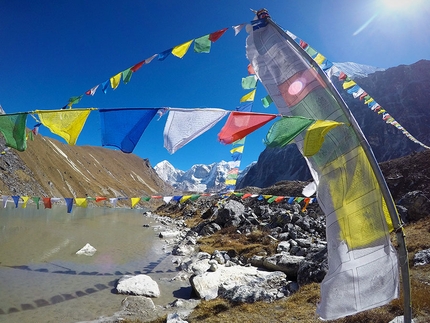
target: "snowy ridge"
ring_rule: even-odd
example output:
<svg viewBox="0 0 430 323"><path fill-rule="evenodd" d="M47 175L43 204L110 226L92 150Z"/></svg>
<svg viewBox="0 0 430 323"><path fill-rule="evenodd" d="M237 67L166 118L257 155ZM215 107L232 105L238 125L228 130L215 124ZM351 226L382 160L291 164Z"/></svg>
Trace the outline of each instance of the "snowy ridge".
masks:
<svg viewBox="0 0 430 323"><path fill-rule="evenodd" d="M333 63L339 70L343 72L347 75L352 78L359 78L366 77L370 74L374 73L378 71L383 71L386 69L377 67L351 62L344 62L342 63ZM333 74L337 76L338 76L339 72L335 73Z"/></svg>
<svg viewBox="0 0 430 323"><path fill-rule="evenodd" d="M194 165L187 171L178 170L166 160L165 160L155 165L154 169L159 177L176 189L181 191L204 192L218 192L224 190L226 186L225 182L228 172L235 166L231 162L222 161L208 165L202 164L198 164Z"/></svg>

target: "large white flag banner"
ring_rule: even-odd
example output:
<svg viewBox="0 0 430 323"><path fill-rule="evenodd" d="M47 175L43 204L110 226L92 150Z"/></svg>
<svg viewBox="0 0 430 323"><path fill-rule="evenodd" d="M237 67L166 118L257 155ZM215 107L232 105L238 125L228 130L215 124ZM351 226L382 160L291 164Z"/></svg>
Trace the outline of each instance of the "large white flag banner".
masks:
<svg viewBox="0 0 430 323"><path fill-rule="evenodd" d="M393 228L387 207L373 169L361 145L360 140L350 125L349 119L338 102L328 89L327 85L317 72L275 27L263 19L253 23L253 28L247 39L247 56L257 75L281 114L299 116L319 120L330 120L342 122L346 125L334 128L327 134L319 152L306 158L317 186L317 199L326 216L329 270L321 286L321 298L316 312L324 319L335 319L383 305L398 297L399 285L399 270L396 251L390 241L389 231ZM299 150L304 154L304 138L299 136L295 139Z"/></svg>

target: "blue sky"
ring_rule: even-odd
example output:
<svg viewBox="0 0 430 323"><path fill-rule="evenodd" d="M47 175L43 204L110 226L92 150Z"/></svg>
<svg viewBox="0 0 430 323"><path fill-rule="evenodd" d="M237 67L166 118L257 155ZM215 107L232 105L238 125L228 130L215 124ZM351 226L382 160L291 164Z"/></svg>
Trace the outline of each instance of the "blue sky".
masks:
<svg viewBox="0 0 430 323"><path fill-rule="evenodd" d="M430 15L430 0L372 0L350 1L335 0L269 1L244 0L194 1L100 1L96 0L50 1L12 1L0 0L0 41L1 45L0 74L2 78L0 89L0 103L7 113L58 109L64 106L70 97L79 95L142 60L187 41L227 27L227 32L212 46L210 54L195 54L192 47L182 59L171 55L163 61L154 60L135 73L128 84L121 83L116 90L109 89L106 95L100 89L93 97L85 96L75 107L115 108L126 107L178 107L201 108L208 107L234 110L242 96L248 92L241 87L241 78L247 76L247 60L245 54L245 29L235 37L231 26L249 22L255 17L250 9L267 8L275 22L304 40L334 63L350 61L384 68L413 63L421 59L430 59L430 39L427 19ZM231 159L230 147L218 143L217 135L226 118L209 131L171 155L164 149L162 135L166 117L152 121L133 152L143 158L148 158L153 166L166 158L178 169L186 170L196 163L206 164ZM262 142L270 124L247 136L241 169L256 159L264 148ZM93 110L76 145L101 145L99 114ZM265 110L260 101L267 93L259 83L253 108L254 112L277 113L274 105ZM58 138L42 125L41 134ZM26 124L30 129L35 123L30 116Z"/></svg>

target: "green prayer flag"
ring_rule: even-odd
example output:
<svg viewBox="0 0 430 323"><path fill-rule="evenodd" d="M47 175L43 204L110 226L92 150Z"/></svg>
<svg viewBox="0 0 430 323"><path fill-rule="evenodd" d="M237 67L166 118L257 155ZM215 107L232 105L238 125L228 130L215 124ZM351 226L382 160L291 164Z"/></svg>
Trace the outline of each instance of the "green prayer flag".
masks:
<svg viewBox="0 0 430 323"><path fill-rule="evenodd" d="M37 207L37 209L39 209L39 205L40 197L33 197L31 198L36 205Z"/></svg>
<svg viewBox="0 0 430 323"><path fill-rule="evenodd" d="M147 197L145 196L140 199L143 201L148 201L152 198L151 197Z"/></svg>
<svg viewBox="0 0 430 323"><path fill-rule="evenodd" d="M255 75L251 75L244 78L242 78L242 88L245 89L253 89L256 87L257 81L257 77Z"/></svg>
<svg viewBox="0 0 430 323"><path fill-rule="evenodd" d="M278 196L274 196L270 197L267 201L267 203L271 204L272 203L274 202L277 197L278 199Z"/></svg>
<svg viewBox="0 0 430 323"><path fill-rule="evenodd" d="M0 131L3 135L6 141L6 146L13 148L19 151L25 151L27 147L26 132L26 123L27 113L19 113L15 114L5 115L0 115Z"/></svg>
<svg viewBox="0 0 430 323"><path fill-rule="evenodd" d="M261 99L262 103L264 108L268 108L269 106L273 101L270 96L271 95L267 95L267 96Z"/></svg>
<svg viewBox="0 0 430 323"><path fill-rule="evenodd" d="M238 197L241 197L245 194L243 193L233 192L234 195Z"/></svg>
<svg viewBox="0 0 430 323"><path fill-rule="evenodd" d="M203 36L194 40L194 52L199 53L209 53L210 51L211 46L211 42L209 39L209 34L204 36Z"/></svg>
<svg viewBox="0 0 430 323"><path fill-rule="evenodd" d="M127 69L122 72L123 82L125 84L127 84L130 80L132 76L133 70L132 72L131 68L129 68Z"/></svg>
<svg viewBox="0 0 430 323"><path fill-rule="evenodd" d="M193 194L192 196L191 194L190 200L193 201L197 200L200 196L200 194Z"/></svg>
<svg viewBox="0 0 430 323"><path fill-rule="evenodd" d="M81 96L76 96L69 98L69 104L67 105L71 106L71 105L79 103L83 96L84 95L79 95Z"/></svg>
<svg viewBox="0 0 430 323"><path fill-rule="evenodd" d="M234 145L244 145L245 143L245 141L246 137L243 138L238 140L237 140L232 143Z"/></svg>
<svg viewBox="0 0 430 323"><path fill-rule="evenodd" d="M275 122L269 130L264 141L265 145L268 147L283 147L289 143L298 135L316 121L314 120L298 116L294 117L284 117L279 120Z"/></svg>

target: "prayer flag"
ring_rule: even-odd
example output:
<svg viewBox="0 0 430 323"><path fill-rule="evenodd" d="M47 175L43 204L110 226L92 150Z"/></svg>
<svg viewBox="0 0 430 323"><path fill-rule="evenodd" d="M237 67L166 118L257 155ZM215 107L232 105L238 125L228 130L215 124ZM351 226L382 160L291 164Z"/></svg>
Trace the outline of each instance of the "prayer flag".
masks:
<svg viewBox="0 0 430 323"><path fill-rule="evenodd" d="M237 112L233 111L230 114L224 126L218 135L218 140L222 143L226 144L230 144L237 140L244 138L247 135L261 127L278 116L271 114L267 114L247 112Z"/></svg>
<svg viewBox="0 0 430 323"><path fill-rule="evenodd" d="M121 72L119 73L114 76L110 78L110 82L112 89L114 89L115 90L118 86L120 82L122 73Z"/></svg>
<svg viewBox="0 0 430 323"><path fill-rule="evenodd" d="M254 101L254 97L255 97L256 90L255 89L253 90L242 97L240 100L241 103L247 101Z"/></svg>
<svg viewBox="0 0 430 323"><path fill-rule="evenodd" d="M3 135L6 142L6 146L13 148L19 151L25 151L27 147L26 132L26 125L27 113L16 113L18 114L0 115L0 131Z"/></svg>
<svg viewBox="0 0 430 323"><path fill-rule="evenodd" d="M236 106L236 111L245 112L251 112L252 110L253 102L251 101L252 102L247 102L237 107Z"/></svg>
<svg viewBox="0 0 430 323"><path fill-rule="evenodd" d="M74 104L76 104L80 102L83 96L84 95L79 95L81 96L76 96L69 98L69 101L68 106L70 106L70 107Z"/></svg>
<svg viewBox="0 0 430 323"><path fill-rule="evenodd" d="M232 154L237 152L239 153L243 153L244 147L245 146L240 146L238 147L233 148L230 150L230 154L231 152Z"/></svg>
<svg viewBox="0 0 430 323"><path fill-rule="evenodd" d="M343 89L347 89L354 86L355 85L357 84L352 80L346 81L346 79L342 85Z"/></svg>
<svg viewBox="0 0 430 323"><path fill-rule="evenodd" d="M209 34L195 39L194 46L194 52L199 53L209 53L210 51L211 46L211 42L209 39Z"/></svg>
<svg viewBox="0 0 430 323"><path fill-rule="evenodd" d="M129 68L127 69L122 72L123 82L125 84L127 84L130 80L132 76L133 72L131 68Z"/></svg>
<svg viewBox="0 0 430 323"><path fill-rule="evenodd" d="M87 199L86 197L84 198L75 198L75 204L79 207L87 208L85 207L87 207Z"/></svg>
<svg viewBox="0 0 430 323"><path fill-rule="evenodd" d="M69 145L75 145L78 137L92 109L69 109L67 110L36 110L35 112L37 113L40 120L43 125L50 129L50 131L64 138Z"/></svg>
<svg viewBox="0 0 430 323"><path fill-rule="evenodd" d="M237 140L233 142L233 145L244 145L245 143L246 138L242 138L242 139Z"/></svg>
<svg viewBox="0 0 430 323"><path fill-rule="evenodd" d="M166 122L163 134L164 140L164 147L172 154L185 145L211 128L223 118L229 111L211 108L203 109L187 109L171 108Z"/></svg>
<svg viewBox="0 0 430 323"><path fill-rule="evenodd" d="M385 304L398 296L399 279L396 252L390 241L389 229L392 225L388 215L387 206L373 169L360 143L360 138L351 126L334 127L327 135L324 143L315 155L306 158L307 162L318 188L317 195L321 207L326 215L328 259L329 270L321 285L321 299L317 307L317 313L326 321L350 315ZM321 120L332 119L336 122L350 124L341 104L329 89L331 85L324 80L304 55L278 26L270 20L266 26L253 28L247 39L247 57L256 69L258 78L266 88L270 96L278 98L275 103L280 114L298 116ZM306 139L295 142L300 150L305 155Z"/></svg>
<svg viewBox="0 0 430 323"><path fill-rule="evenodd" d="M230 179L232 180L228 179L225 181L226 186L227 185L236 185L236 181L237 183L236 179Z"/></svg>
<svg viewBox="0 0 430 323"><path fill-rule="evenodd" d="M218 31L214 32L209 35L209 40L213 42L216 42L225 32L228 28L223 28L225 29L222 29Z"/></svg>
<svg viewBox="0 0 430 323"><path fill-rule="evenodd" d="M43 197L44 208L47 209L49 208L50 210L52 207L51 198L49 197Z"/></svg>
<svg viewBox="0 0 430 323"><path fill-rule="evenodd" d="M158 54L154 54L154 55L146 59L145 60L145 64L149 64L154 58L158 56Z"/></svg>
<svg viewBox="0 0 430 323"><path fill-rule="evenodd" d="M15 204L15 207L18 208L18 204L20 199L20 196L13 195L15 196L11 196Z"/></svg>
<svg viewBox="0 0 430 323"><path fill-rule="evenodd" d="M130 69L132 72L136 72L146 63L145 60L142 61L132 66Z"/></svg>
<svg viewBox="0 0 430 323"><path fill-rule="evenodd" d="M67 213L71 213L72 211L73 206L73 202L74 198L64 198L66 203L67 211Z"/></svg>
<svg viewBox="0 0 430 323"><path fill-rule="evenodd" d="M95 94L97 89L98 89L99 85L97 85L95 86L89 90L84 93L87 95L95 96L93 95Z"/></svg>
<svg viewBox="0 0 430 323"><path fill-rule="evenodd" d="M109 80L106 80L106 81L102 83L102 90L105 94L107 93L108 83L109 85Z"/></svg>
<svg viewBox="0 0 430 323"><path fill-rule="evenodd" d="M182 58L187 52L190 46L193 41L194 40L190 40L190 41L184 43L173 48L171 53L177 57Z"/></svg>
<svg viewBox="0 0 430 323"><path fill-rule="evenodd" d="M235 161L240 161L242 157L242 153L235 151L236 152L232 152L232 160Z"/></svg>
<svg viewBox="0 0 430 323"><path fill-rule="evenodd" d="M191 197L191 195L186 195L182 196L182 197L179 202L182 203L183 203L190 199Z"/></svg>
<svg viewBox="0 0 430 323"><path fill-rule="evenodd" d="M118 198L109 198L110 203L114 206L112 207L116 207L118 200Z"/></svg>
<svg viewBox="0 0 430 323"><path fill-rule="evenodd" d="M169 49L164 51L158 54L158 60L161 61L162 61L169 56L172 51L173 48L171 48Z"/></svg>
<svg viewBox="0 0 430 323"><path fill-rule="evenodd" d="M141 198L142 197L132 197L131 200L131 208L133 208L140 202Z"/></svg>
<svg viewBox="0 0 430 323"><path fill-rule="evenodd" d="M245 23L244 23L234 26L231 27L233 28L235 32L235 36L242 30L245 25Z"/></svg>
<svg viewBox="0 0 430 323"><path fill-rule="evenodd" d="M31 198L36 205L37 209L39 209L39 205L40 197L33 197Z"/></svg>
<svg viewBox="0 0 430 323"><path fill-rule="evenodd" d="M8 196L4 195L2 195L3 208L6 208L8 199Z"/></svg>
<svg viewBox="0 0 430 323"><path fill-rule="evenodd" d="M96 202L104 201L107 200L107 199L108 198L104 197L97 196L95 199Z"/></svg>
<svg viewBox="0 0 430 323"><path fill-rule="evenodd" d="M22 208L26 208L28 202L30 198L29 196L21 196L21 197L23 201Z"/></svg>
<svg viewBox="0 0 430 323"><path fill-rule="evenodd" d="M303 151L303 155L308 157L313 155L317 153L320 149L325 139L326 134L332 129L344 123L340 122L326 120L318 120L309 127L306 132L304 142Z"/></svg>
<svg viewBox="0 0 430 323"><path fill-rule="evenodd" d="M252 65L250 64L248 64L247 68L248 74L252 75L255 74L256 74Z"/></svg>
<svg viewBox="0 0 430 323"><path fill-rule="evenodd" d="M113 146L118 148L125 153L131 153L134 149L146 128L159 109L154 108L122 108L118 109L99 109L101 122L102 146Z"/></svg>
<svg viewBox="0 0 430 323"><path fill-rule="evenodd" d="M300 117L283 117L274 123L269 130L263 143L268 147L283 147L290 143L295 138L303 131L316 121L311 119Z"/></svg>
<svg viewBox="0 0 430 323"><path fill-rule="evenodd" d="M261 99L262 103L264 108L268 108L269 106L273 101L270 96L271 95L267 95L267 96Z"/></svg>
<svg viewBox="0 0 430 323"><path fill-rule="evenodd" d="M242 88L245 89L253 89L255 88L257 83L257 79L256 75L251 75L244 78L242 78Z"/></svg>

